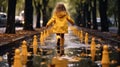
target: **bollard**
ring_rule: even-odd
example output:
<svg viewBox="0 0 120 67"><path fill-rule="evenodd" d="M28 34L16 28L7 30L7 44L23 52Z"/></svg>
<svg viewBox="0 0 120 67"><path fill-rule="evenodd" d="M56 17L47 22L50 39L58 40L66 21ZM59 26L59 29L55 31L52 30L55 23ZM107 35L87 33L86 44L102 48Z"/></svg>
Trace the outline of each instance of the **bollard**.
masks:
<svg viewBox="0 0 120 67"><path fill-rule="evenodd" d="M16 49L15 52L14 60L13 67L22 67L21 58L20 54L20 50L18 49Z"/></svg>
<svg viewBox="0 0 120 67"><path fill-rule="evenodd" d="M83 31L81 29L80 34L80 42L83 43Z"/></svg>
<svg viewBox="0 0 120 67"><path fill-rule="evenodd" d="M95 38L93 36L91 44L91 56L93 62L95 60L96 48Z"/></svg>
<svg viewBox="0 0 120 67"><path fill-rule="evenodd" d="M85 36L84 42L86 45L87 47L88 45L88 33L86 33ZM86 46L86 56L87 54L87 50L88 50Z"/></svg>
<svg viewBox="0 0 120 67"><path fill-rule="evenodd" d="M45 42L46 36L46 30L44 30L43 33L43 39Z"/></svg>
<svg viewBox="0 0 120 67"><path fill-rule="evenodd" d="M88 33L86 33L85 36L85 40L84 41L87 46L88 44Z"/></svg>
<svg viewBox="0 0 120 67"><path fill-rule="evenodd" d="M38 44L37 40L37 36L35 35L34 34L33 45L33 54L36 55L37 53Z"/></svg>
<svg viewBox="0 0 120 67"><path fill-rule="evenodd" d="M40 42L41 46L45 45L44 42L43 32L41 32L40 37Z"/></svg>
<svg viewBox="0 0 120 67"><path fill-rule="evenodd" d="M101 60L102 67L109 67L110 63L109 55L108 50L108 46L106 45L104 45L103 48L102 61Z"/></svg>
<svg viewBox="0 0 120 67"><path fill-rule="evenodd" d="M24 40L22 43L22 53L21 51L22 57L22 64L25 65L26 65L27 61L27 57L28 53L27 48L27 42Z"/></svg>

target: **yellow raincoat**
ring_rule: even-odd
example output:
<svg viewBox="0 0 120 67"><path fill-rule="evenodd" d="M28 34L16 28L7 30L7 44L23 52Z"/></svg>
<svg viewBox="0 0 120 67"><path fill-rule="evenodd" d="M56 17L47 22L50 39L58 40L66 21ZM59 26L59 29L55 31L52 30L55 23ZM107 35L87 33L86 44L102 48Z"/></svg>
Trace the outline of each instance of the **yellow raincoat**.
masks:
<svg viewBox="0 0 120 67"><path fill-rule="evenodd" d="M48 21L47 26L53 25L52 29L53 27L53 33L68 33L68 22L70 22L73 26L74 22L71 18L66 11L62 11L58 13L54 13L51 19Z"/></svg>

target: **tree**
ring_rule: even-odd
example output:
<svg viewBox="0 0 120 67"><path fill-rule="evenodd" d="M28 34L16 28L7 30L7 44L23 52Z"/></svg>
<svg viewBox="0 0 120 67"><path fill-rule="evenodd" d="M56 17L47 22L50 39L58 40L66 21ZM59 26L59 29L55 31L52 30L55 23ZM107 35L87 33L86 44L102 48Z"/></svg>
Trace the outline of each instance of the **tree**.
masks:
<svg viewBox="0 0 120 67"><path fill-rule="evenodd" d="M108 11L107 12L109 17L112 17L114 19L113 23L114 21L114 26L118 26L117 19L117 10L118 10L116 6L117 6L117 0L109 0L108 2L108 6L111 6L109 7L108 7Z"/></svg>
<svg viewBox="0 0 120 67"><path fill-rule="evenodd" d="M33 9L32 0L25 0L25 10L24 8L25 12L24 10L25 15L24 18L25 22L24 25L23 30L34 30L33 27Z"/></svg>
<svg viewBox="0 0 120 67"><path fill-rule="evenodd" d="M47 14L46 9L48 5L49 0L42 0L43 4L42 15L43 13L43 26L46 26L47 20L48 22L48 18Z"/></svg>
<svg viewBox="0 0 120 67"><path fill-rule="evenodd" d="M97 30L98 28L98 27L96 19L96 0L93 0L92 3L92 7L91 5L92 9L92 15L93 25L93 29Z"/></svg>
<svg viewBox="0 0 120 67"><path fill-rule="evenodd" d="M109 30L109 24L107 16L107 6L108 0L99 0L99 9L101 21L101 31L104 32L108 32Z"/></svg>
<svg viewBox="0 0 120 67"><path fill-rule="evenodd" d="M86 13L87 23L86 21L87 28L91 28L91 0L86 0Z"/></svg>
<svg viewBox="0 0 120 67"><path fill-rule="evenodd" d="M17 0L16 9L16 15L19 15L21 12L22 11L24 10L25 4L25 0Z"/></svg>
<svg viewBox="0 0 120 67"><path fill-rule="evenodd" d="M0 0L0 12L6 12L8 6L7 3L8 5L8 0Z"/></svg>
<svg viewBox="0 0 120 67"><path fill-rule="evenodd" d="M118 2L117 6L118 8L118 34L120 37L120 5L119 7L120 3L120 0L118 0L117 4Z"/></svg>
<svg viewBox="0 0 120 67"><path fill-rule="evenodd" d="M120 5L119 7L120 3L120 0L117 0L117 4L118 12L118 34L120 37ZM118 51L119 58L118 59L118 65L120 65L120 51ZM118 49L120 49L120 45L118 45Z"/></svg>
<svg viewBox="0 0 120 67"><path fill-rule="evenodd" d="M76 8L76 12L75 19L76 25L80 26L81 25L80 21L81 23L80 17L81 19L80 8L80 4L78 3L75 4L78 5L74 8Z"/></svg>
<svg viewBox="0 0 120 67"><path fill-rule="evenodd" d="M84 0L82 2L82 7L81 5L82 10L81 13L82 23L83 27L86 27L86 6L87 8L86 3Z"/></svg>
<svg viewBox="0 0 120 67"><path fill-rule="evenodd" d="M80 7L77 9L80 9L80 17L79 15L80 19L80 26L82 27L86 27L86 4L85 0L80 0ZM78 12L78 14L79 14L79 13Z"/></svg>
<svg viewBox="0 0 120 67"><path fill-rule="evenodd" d="M40 1L36 0L38 1L34 0L34 5L36 10L37 18L36 24L36 28L40 28L40 24L41 14L42 5Z"/></svg>
<svg viewBox="0 0 120 67"><path fill-rule="evenodd" d="M8 7L7 20L6 30L5 33L11 34L15 34L15 14L16 4L16 0L8 0Z"/></svg>

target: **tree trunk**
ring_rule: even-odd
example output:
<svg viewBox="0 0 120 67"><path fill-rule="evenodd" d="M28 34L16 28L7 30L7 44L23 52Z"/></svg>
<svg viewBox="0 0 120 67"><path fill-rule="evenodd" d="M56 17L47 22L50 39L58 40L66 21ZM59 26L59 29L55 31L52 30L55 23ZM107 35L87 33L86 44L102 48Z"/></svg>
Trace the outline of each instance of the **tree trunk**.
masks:
<svg viewBox="0 0 120 67"><path fill-rule="evenodd" d="M114 26L118 27L117 17L117 13L115 11L114 16Z"/></svg>
<svg viewBox="0 0 120 67"><path fill-rule="evenodd" d="M76 10L76 15L74 16L75 18L75 22L77 26L80 26L81 24L81 19L80 21L81 16L80 11L79 7L80 9L80 4L76 4L79 6L75 8Z"/></svg>
<svg viewBox="0 0 120 67"><path fill-rule="evenodd" d="M46 24L48 20L46 12L46 8L45 7L42 11L43 15L43 26L46 26Z"/></svg>
<svg viewBox="0 0 120 67"><path fill-rule="evenodd" d="M77 26L80 26L81 25L80 21L81 23L80 19L81 17L79 13L76 13L78 14L74 17L76 17L75 20Z"/></svg>
<svg viewBox="0 0 120 67"><path fill-rule="evenodd" d="M25 0L25 17L24 15L25 21L24 28L22 29L27 30L33 30L33 11L32 0Z"/></svg>
<svg viewBox="0 0 120 67"><path fill-rule="evenodd" d="M86 7L87 11L86 9L87 13L86 11L87 21L87 28L91 28L91 1L89 0L87 0L87 9Z"/></svg>
<svg viewBox="0 0 120 67"><path fill-rule="evenodd" d="M46 10L49 0L43 0L43 11L42 9L43 17L43 26L46 26L47 21L48 23L48 18Z"/></svg>
<svg viewBox="0 0 120 67"><path fill-rule="evenodd" d="M119 7L120 3L120 0L117 0L117 4L118 12L118 33L117 33L120 37L120 5ZM120 65L120 43L118 46L119 51L118 52L119 57L118 60L118 65Z"/></svg>
<svg viewBox="0 0 120 67"><path fill-rule="evenodd" d="M34 5L36 10L37 19L36 20L36 28L40 28L41 24L40 26L41 13L41 9L42 5L41 6L40 2L38 2L34 0L32 1L34 1Z"/></svg>
<svg viewBox="0 0 120 67"><path fill-rule="evenodd" d="M93 29L97 30L98 28L97 22L96 19L96 0L93 0L92 13L93 25Z"/></svg>
<svg viewBox="0 0 120 67"><path fill-rule="evenodd" d="M86 6L85 2L82 2L80 6L81 6L80 16L81 15L80 21L81 25L79 26L84 27L86 27Z"/></svg>
<svg viewBox="0 0 120 67"><path fill-rule="evenodd" d="M85 2L83 5L83 27L86 27L86 7L87 7Z"/></svg>
<svg viewBox="0 0 120 67"><path fill-rule="evenodd" d="M106 20L108 20L107 17L107 0L99 0L99 8L101 21L101 31L104 32L108 32L109 30L109 22Z"/></svg>
<svg viewBox="0 0 120 67"><path fill-rule="evenodd" d="M118 7L117 5L118 9L118 34L120 37L120 5L119 7L120 3L120 0L118 0L117 4L118 2Z"/></svg>
<svg viewBox="0 0 120 67"><path fill-rule="evenodd" d="M40 28L40 22L41 14L39 9L37 9L37 19L36 28Z"/></svg>
<svg viewBox="0 0 120 67"><path fill-rule="evenodd" d="M8 13L7 18L7 22L6 29L5 33L11 34L15 34L15 14L16 4L16 0L8 0L8 11L7 15Z"/></svg>

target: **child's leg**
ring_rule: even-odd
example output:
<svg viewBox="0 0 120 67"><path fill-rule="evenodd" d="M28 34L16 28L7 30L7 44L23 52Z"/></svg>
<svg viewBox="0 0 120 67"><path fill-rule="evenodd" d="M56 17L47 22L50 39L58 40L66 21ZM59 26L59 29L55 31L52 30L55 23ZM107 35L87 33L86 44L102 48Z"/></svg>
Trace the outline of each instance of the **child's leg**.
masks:
<svg viewBox="0 0 120 67"><path fill-rule="evenodd" d="M60 55L64 55L64 34L60 34L58 33L55 35L60 36L60 40L58 37L57 40L57 53L59 54L60 52Z"/></svg>
<svg viewBox="0 0 120 67"><path fill-rule="evenodd" d="M61 40L60 39L61 45L62 46L64 46L64 34L60 34Z"/></svg>
<svg viewBox="0 0 120 67"><path fill-rule="evenodd" d="M61 38L61 42L60 40L61 44L60 45L60 49L61 55L64 55L64 34L60 34Z"/></svg>
<svg viewBox="0 0 120 67"><path fill-rule="evenodd" d="M59 33L56 34L57 38L57 44L56 42L57 46L57 54L60 54L61 53L60 46L60 40L61 38Z"/></svg>

